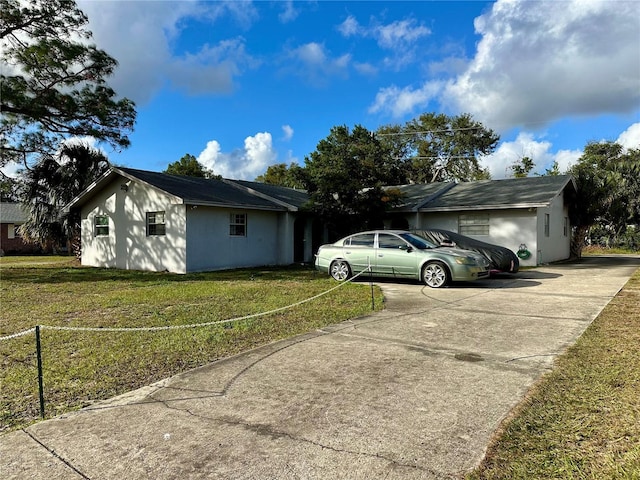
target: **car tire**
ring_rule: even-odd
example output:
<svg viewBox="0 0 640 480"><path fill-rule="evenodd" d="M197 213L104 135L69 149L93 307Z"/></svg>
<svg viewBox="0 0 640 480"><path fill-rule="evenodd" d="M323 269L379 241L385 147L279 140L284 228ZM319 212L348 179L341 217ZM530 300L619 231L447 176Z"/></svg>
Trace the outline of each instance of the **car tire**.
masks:
<svg viewBox="0 0 640 480"><path fill-rule="evenodd" d="M345 281L351 277L351 269L347 261L341 260L336 260L331 263L329 271L330 275L337 281Z"/></svg>
<svg viewBox="0 0 640 480"><path fill-rule="evenodd" d="M434 261L426 264L423 269L422 276L424 283L431 288L440 288L449 284L451 276L445 264L438 261Z"/></svg>

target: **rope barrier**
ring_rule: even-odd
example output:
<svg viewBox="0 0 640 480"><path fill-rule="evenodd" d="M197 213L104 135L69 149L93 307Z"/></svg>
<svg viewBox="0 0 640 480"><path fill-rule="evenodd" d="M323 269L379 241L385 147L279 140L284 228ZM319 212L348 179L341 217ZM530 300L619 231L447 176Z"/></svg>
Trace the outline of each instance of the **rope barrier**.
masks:
<svg viewBox="0 0 640 480"><path fill-rule="evenodd" d="M24 331L9 335L0 337L0 341L8 340L16 338L27 335L31 333L35 332L35 327Z"/></svg>
<svg viewBox="0 0 640 480"><path fill-rule="evenodd" d="M106 332L129 332L152 331L158 331L193 328L203 327L228 323L250 319L268 315L289 309L317 299L337 289L354 280L370 269L366 268L349 279L349 280L316 295L292 304L267 311L229 319L182 325L176 325L149 327L80 327L58 326L40 325L41 329L64 331ZM0 337L0 341L23 336L35 331L35 327L31 329L4 337Z"/></svg>

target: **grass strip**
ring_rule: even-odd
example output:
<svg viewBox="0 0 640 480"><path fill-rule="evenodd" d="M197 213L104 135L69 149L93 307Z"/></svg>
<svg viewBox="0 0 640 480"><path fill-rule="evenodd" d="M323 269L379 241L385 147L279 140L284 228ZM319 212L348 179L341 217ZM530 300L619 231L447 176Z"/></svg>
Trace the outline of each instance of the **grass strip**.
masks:
<svg viewBox="0 0 640 480"><path fill-rule="evenodd" d="M558 358L552 371L541 379L530 391L527 397L504 423L490 446L480 467L467 476L467 480L494 479L640 479L640 269L621 291L605 308L574 345Z"/></svg>
<svg viewBox="0 0 640 480"><path fill-rule="evenodd" d="M0 337L41 325L79 327L142 327L184 325L225 320L280 308L317 295L337 285L331 278L306 267L252 269L183 275L78 267L72 259L5 257L0 259ZM45 399L47 416L55 416L154 382L183 371L262 345L366 314L371 313L371 289L365 282L347 285L308 303L265 316L205 327L144 332L98 332L42 330ZM0 342L0 432L24 426L38 419L39 412L34 334ZM382 309L383 298L379 289L375 289L375 306Z"/></svg>

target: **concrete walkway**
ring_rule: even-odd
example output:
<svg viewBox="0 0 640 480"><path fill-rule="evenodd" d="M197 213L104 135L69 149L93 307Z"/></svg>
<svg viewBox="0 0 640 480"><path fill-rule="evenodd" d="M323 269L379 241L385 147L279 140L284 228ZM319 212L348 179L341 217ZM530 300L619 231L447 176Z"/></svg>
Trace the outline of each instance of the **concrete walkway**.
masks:
<svg viewBox="0 0 640 480"><path fill-rule="evenodd" d="M549 266L510 276L436 290L413 283L381 283L388 304L385 311L260 348L177 376L105 402L0 437L0 479L439 479L454 478L478 464L494 431L535 380L551 367L554 358L578 337L640 265L640 257L589 257L579 263Z"/></svg>

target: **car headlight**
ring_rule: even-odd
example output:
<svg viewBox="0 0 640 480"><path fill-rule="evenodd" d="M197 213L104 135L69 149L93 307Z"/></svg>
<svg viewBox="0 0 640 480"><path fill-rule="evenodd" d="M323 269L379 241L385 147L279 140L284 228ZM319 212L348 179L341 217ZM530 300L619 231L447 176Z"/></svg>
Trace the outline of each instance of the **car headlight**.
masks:
<svg viewBox="0 0 640 480"><path fill-rule="evenodd" d="M461 256L459 257L455 257L456 264L457 263L463 265L476 265L476 263L475 259L471 257Z"/></svg>

